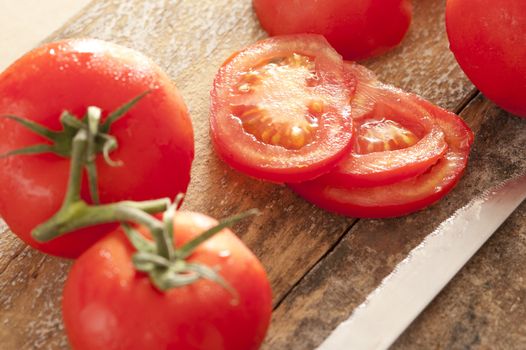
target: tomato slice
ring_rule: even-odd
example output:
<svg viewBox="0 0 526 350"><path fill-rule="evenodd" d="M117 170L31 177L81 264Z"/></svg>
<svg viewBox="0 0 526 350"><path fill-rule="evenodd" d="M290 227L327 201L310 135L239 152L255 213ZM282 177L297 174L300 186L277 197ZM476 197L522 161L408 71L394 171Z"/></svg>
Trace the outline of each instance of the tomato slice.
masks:
<svg viewBox="0 0 526 350"><path fill-rule="evenodd" d="M372 187L331 185L318 179L300 184L293 184L289 185L296 193L315 204L325 209L349 216L368 218L394 217L408 214L421 209L437 201L447 194L458 182L467 164L468 156L473 139L473 133L461 118L426 101L416 98L423 108L429 111L445 134L445 139L449 146L445 155L424 174L397 183Z"/></svg>
<svg viewBox="0 0 526 350"><path fill-rule="evenodd" d="M429 112L419 104L417 97L381 83L376 78L373 73L363 66L353 63L345 63L347 78L356 89L351 101L355 130L353 149L335 169L323 177L322 181L335 185L367 187L395 183L423 173L436 163L444 155L448 148L443 132Z"/></svg>
<svg viewBox="0 0 526 350"><path fill-rule="evenodd" d="M232 167L251 176L275 182L297 182L312 179L328 171L347 154L351 146L352 134L352 121L350 116L349 91L344 75L343 61L322 36L306 34L276 37L263 40L236 53L225 62L217 74L211 94L211 110L210 121L212 141L219 156Z"/></svg>

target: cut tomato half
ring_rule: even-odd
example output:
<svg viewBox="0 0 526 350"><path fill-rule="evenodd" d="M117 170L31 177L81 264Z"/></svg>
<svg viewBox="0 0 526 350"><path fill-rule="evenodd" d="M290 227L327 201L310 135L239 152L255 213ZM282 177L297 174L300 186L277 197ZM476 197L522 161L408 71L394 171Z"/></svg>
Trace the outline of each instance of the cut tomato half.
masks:
<svg viewBox="0 0 526 350"><path fill-rule="evenodd" d="M223 65L216 76L211 94L211 112L210 116L211 136L215 148L220 157L232 167L251 176L275 182L298 182L312 179L330 171L350 150L353 130L349 103L349 87L344 75L343 61L322 36L306 34L276 37L263 40L231 56Z"/></svg>
<svg viewBox="0 0 526 350"><path fill-rule="evenodd" d="M445 139L449 146L445 155L425 173L407 180L392 184L372 187L367 187L332 185L318 179L300 184L293 184L289 185L295 192L311 202L327 210L353 217L374 218L394 217L408 214L428 206L445 196L455 185L459 180L467 164L468 156L473 139L473 133L461 118L426 101L417 98L418 102L429 111L445 134Z"/></svg>
<svg viewBox="0 0 526 350"><path fill-rule="evenodd" d="M337 165L335 169L323 177L322 181L335 185L368 187L395 183L424 173L444 155L448 148L443 132L428 110L420 105L418 97L390 86L380 83L368 69L355 63L345 63L347 78L356 89L351 101L355 132L352 151Z"/></svg>

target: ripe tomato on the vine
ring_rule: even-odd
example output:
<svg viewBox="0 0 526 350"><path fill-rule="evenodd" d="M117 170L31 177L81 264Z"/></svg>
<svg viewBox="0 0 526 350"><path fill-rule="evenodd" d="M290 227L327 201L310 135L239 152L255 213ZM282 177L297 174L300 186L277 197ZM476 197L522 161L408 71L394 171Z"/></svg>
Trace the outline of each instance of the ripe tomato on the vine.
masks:
<svg viewBox="0 0 526 350"><path fill-rule="evenodd" d="M155 288L146 274L135 270L132 261L134 250L121 230L116 231L98 242L77 259L67 279L63 296L63 313L66 331L73 348L78 350L121 349L131 350L158 349L227 350L257 350L263 340L270 321L272 308L270 287L264 269L258 260L229 229L225 229L200 245L188 259L188 263L199 263L215 268L236 293L230 292L215 282L203 279L183 287L176 287L163 293ZM215 220L202 214L187 212L180 212L175 215L174 226L175 245L180 246L216 224Z"/></svg>
<svg viewBox="0 0 526 350"><path fill-rule="evenodd" d="M448 0L446 10L446 21L450 47L462 69L477 88L488 98L507 111L522 117L526 117L526 0Z"/></svg>
<svg viewBox="0 0 526 350"><path fill-rule="evenodd" d="M185 192L190 179L190 169L194 154L193 130L187 109L177 89L166 74L150 60L136 51L113 44L93 39L75 39L47 44L28 53L13 64L0 75L0 116L13 115L36 122L52 130L59 130L61 113L66 110L81 118L89 105L103 109L103 119L111 112L144 92L149 91L126 115L112 124L109 133L118 140L118 148L110 154L114 160L122 162L122 166L112 167L105 163L101 157L97 157L98 180L101 203L123 200L144 200L165 197L174 198L179 192ZM100 227L71 233L47 243L40 243L31 238L31 230L57 212L63 200L69 175L69 159L52 154L12 156L0 159L0 214L14 233L30 245L46 253L66 257L76 257L112 227ZM48 141L9 119L0 118L0 154ZM86 199L88 192L86 183L82 190Z"/></svg>
<svg viewBox="0 0 526 350"><path fill-rule="evenodd" d="M383 53L399 44L408 30L412 17L412 5L410 0L328 0L324 1L314 0L253 0L254 8L263 28L271 35L314 33L324 35L329 42L345 59L354 60L363 59Z"/></svg>

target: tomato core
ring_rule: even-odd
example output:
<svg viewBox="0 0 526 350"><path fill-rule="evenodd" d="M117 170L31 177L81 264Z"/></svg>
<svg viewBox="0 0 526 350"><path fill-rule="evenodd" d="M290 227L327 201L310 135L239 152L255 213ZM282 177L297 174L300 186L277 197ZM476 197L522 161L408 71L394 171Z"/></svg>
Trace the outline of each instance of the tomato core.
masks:
<svg viewBox="0 0 526 350"><path fill-rule="evenodd" d="M412 131L394 120L386 119L382 119L380 120L366 120L357 126L356 132L357 138L354 147L354 152L358 154L367 154L375 152L391 151L409 147L417 143L420 138Z"/></svg>
<svg viewBox="0 0 526 350"><path fill-rule="evenodd" d="M239 80L234 93L235 97L242 96L243 104L232 104L232 115L240 121L245 132L253 136L259 141L270 145L279 146L292 150L300 149L311 142L319 125L318 121L324 111L324 103L317 97L312 88L316 84L317 78L314 59L310 57L296 53L282 57L275 57L240 74ZM307 98L308 103L302 103Z"/></svg>

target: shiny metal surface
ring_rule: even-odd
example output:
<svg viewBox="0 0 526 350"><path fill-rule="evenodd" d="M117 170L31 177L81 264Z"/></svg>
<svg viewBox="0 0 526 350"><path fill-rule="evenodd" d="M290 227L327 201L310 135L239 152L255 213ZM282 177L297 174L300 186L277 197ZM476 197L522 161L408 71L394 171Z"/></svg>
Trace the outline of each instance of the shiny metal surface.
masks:
<svg viewBox="0 0 526 350"><path fill-rule="evenodd" d="M342 322L318 348L318 350L354 350L385 349L389 347L487 240L526 197L526 174L510 179L476 197L446 220L404 259L382 282L352 314L346 321Z"/></svg>

